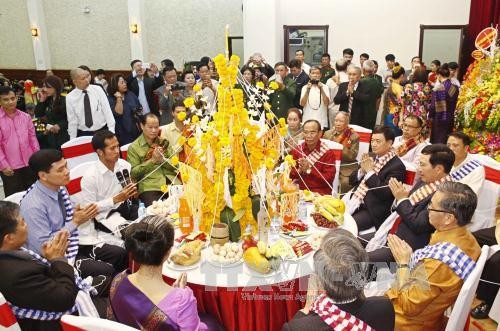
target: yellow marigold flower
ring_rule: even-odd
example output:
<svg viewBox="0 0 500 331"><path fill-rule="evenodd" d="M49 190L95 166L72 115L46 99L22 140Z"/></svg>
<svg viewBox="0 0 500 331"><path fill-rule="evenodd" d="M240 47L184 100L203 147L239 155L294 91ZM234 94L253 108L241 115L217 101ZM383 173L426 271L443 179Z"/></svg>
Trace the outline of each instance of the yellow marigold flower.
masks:
<svg viewBox="0 0 500 331"><path fill-rule="evenodd" d="M194 124L198 123L200 119L199 118L197 115L193 115L191 118L191 122Z"/></svg>
<svg viewBox="0 0 500 331"><path fill-rule="evenodd" d="M274 161L272 158L266 158L265 163L267 169L270 170L274 169L275 162Z"/></svg>
<svg viewBox="0 0 500 331"><path fill-rule="evenodd" d="M175 219L179 219L179 214L178 213L174 213L170 215L170 218Z"/></svg>
<svg viewBox="0 0 500 331"><path fill-rule="evenodd" d="M268 120L272 120L274 118L274 114L272 113L266 113L266 119Z"/></svg>
<svg viewBox="0 0 500 331"><path fill-rule="evenodd" d="M285 156L285 159L284 159L286 163L292 166L295 166L296 165L296 161L294 160L293 156L289 154L290 155Z"/></svg>
<svg viewBox="0 0 500 331"><path fill-rule="evenodd" d="M265 87L263 82L260 81L256 83L256 86L261 89L265 89L263 88Z"/></svg>
<svg viewBox="0 0 500 331"><path fill-rule="evenodd" d="M271 81L273 82L270 82L269 87L270 89L275 90L279 88L279 84L275 81Z"/></svg>
<svg viewBox="0 0 500 331"><path fill-rule="evenodd" d="M177 114L177 119L180 121L184 121L187 115L186 112L181 112Z"/></svg>
<svg viewBox="0 0 500 331"><path fill-rule="evenodd" d="M286 123L285 118L280 118L278 122L279 122L279 123L282 127L286 126Z"/></svg>
<svg viewBox="0 0 500 331"><path fill-rule="evenodd" d="M175 155L171 157L171 163L173 166L177 166L179 163L179 159L177 155Z"/></svg>
<svg viewBox="0 0 500 331"><path fill-rule="evenodd" d="M193 87L193 91L196 92L197 92L201 91L201 85L199 84L195 84Z"/></svg>
<svg viewBox="0 0 500 331"><path fill-rule="evenodd" d="M189 175L186 171L186 173L181 173L181 179L183 183L187 183L189 180Z"/></svg>
<svg viewBox="0 0 500 331"><path fill-rule="evenodd" d="M267 102L266 101L263 105L265 110L269 110L268 111L271 109L271 105Z"/></svg>
<svg viewBox="0 0 500 331"><path fill-rule="evenodd" d="M179 137L179 138L177 142L178 145L181 146L185 144L186 142L186 138L183 136Z"/></svg>
<svg viewBox="0 0 500 331"><path fill-rule="evenodd" d="M166 193L168 191L168 187L165 183L164 185L162 185L160 189L162 193Z"/></svg>
<svg viewBox="0 0 500 331"><path fill-rule="evenodd" d="M194 147L196 145L196 141L197 142L195 137L192 137L188 139L188 144L190 147Z"/></svg>
<svg viewBox="0 0 500 331"><path fill-rule="evenodd" d="M187 109L188 108L189 108L193 106L195 102L195 101L193 97L189 97L185 99L184 102L183 102Z"/></svg>
<svg viewBox="0 0 500 331"><path fill-rule="evenodd" d="M288 133L288 131L286 127L280 127L279 130L281 136L285 137Z"/></svg>

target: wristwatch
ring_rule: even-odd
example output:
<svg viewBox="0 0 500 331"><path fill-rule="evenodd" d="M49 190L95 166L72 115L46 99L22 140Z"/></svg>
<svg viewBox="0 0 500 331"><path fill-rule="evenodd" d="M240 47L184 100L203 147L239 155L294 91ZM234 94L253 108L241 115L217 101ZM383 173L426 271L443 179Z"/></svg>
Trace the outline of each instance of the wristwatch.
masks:
<svg viewBox="0 0 500 331"><path fill-rule="evenodd" d="M306 174L310 174L311 172L311 168L309 168L306 170Z"/></svg>

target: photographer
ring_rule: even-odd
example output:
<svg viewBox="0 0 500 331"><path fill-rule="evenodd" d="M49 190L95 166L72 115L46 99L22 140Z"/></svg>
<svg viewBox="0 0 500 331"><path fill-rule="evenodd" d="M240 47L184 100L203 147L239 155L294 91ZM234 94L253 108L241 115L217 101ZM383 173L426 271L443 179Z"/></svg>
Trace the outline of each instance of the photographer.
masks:
<svg viewBox="0 0 500 331"><path fill-rule="evenodd" d="M165 125L171 123L173 119L172 114L173 106L176 100L182 97L182 93L185 88L185 84L177 81L177 73L175 67L165 67L162 72L164 81L164 84L154 91L159 97L160 125Z"/></svg>
<svg viewBox="0 0 500 331"><path fill-rule="evenodd" d="M115 132L121 146L131 143L140 135L140 116L142 113L142 107L136 95L132 92L128 90L127 83L124 76L121 74L116 74L111 77L108 88L108 99L115 121Z"/></svg>
<svg viewBox="0 0 500 331"><path fill-rule="evenodd" d="M309 82L305 85L301 92L300 104L303 108L303 122L313 119L316 120L321 124L322 128L328 128L328 106L330 101L329 90L328 86L320 82L321 75L321 71L318 66L311 67L309 76L310 78Z"/></svg>

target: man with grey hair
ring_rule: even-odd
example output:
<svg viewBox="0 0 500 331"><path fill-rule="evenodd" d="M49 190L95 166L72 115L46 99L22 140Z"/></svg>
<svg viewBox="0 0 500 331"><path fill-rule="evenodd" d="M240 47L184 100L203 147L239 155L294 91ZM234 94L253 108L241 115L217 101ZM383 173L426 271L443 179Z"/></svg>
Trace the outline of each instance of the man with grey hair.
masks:
<svg viewBox="0 0 500 331"><path fill-rule="evenodd" d="M92 136L95 132L103 130L115 131L115 121L109 103L108 99L104 91L101 87L90 84L90 73L80 68L72 69L70 74L75 87L66 97L66 108L68 124L68 133L71 139L81 136Z"/></svg>
<svg viewBox="0 0 500 331"><path fill-rule="evenodd" d="M465 281L475 267L475 263L481 254L481 250L475 239L465 226L470 223L477 205L477 197L470 187L458 182L446 182L441 184L432 198L428 207L429 215L429 222L436 230L433 234L428 245L414 252L406 242L395 235L389 235L388 242L389 247L398 265L395 284L385 295L392 301L396 315L396 330L440 330L443 320L445 310L454 303ZM425 290L420 287L419 276L426 274L427 281Z"/></svg>
<svg viewBox="0 0 500 331"><path fill-rule="evenodd" d="M373 328L377 330L394 330L394 310L389 300L384 297L373 297L365 298L364 292L365 278L368 257L358 240L349 232L343 229L334 229L327 233L322 242L320 248L314 255L314 265L315 273L310 277L305 307L296 314L292 320L284 325L282 330L330 330L340 326L344 330L369 330Z"/></svg>
<svg viewBox="0 0 500 331"><path fill-rule="evenodd" d="M365 104L369 99L370 95L365 87L364 83L360 81L361 75L361 69L351 64L347 69L349 81L340 84L336 95L334 99L335 104L340 104L339 111L349 112L351 116L351 124L359 125L368 128L368 124L366 118Z"/></svg>
<svg viewBox="0 0 500 331"><path fill-rule="evenodd" d="M361 81L368 91L369 97L365 104L365 117L367 128L373 129L375 125L377 115L378 107L382 95L384 91L384 86L377 78L374 74L375 72L375 64L370 60L366 60L363 64L363 70L364 76Z"/></svg>
<svg viewBox="0 0 500 331"><path fill-rule="evenodd" d="M252 54L247 62L246 66L247 66L253 69L260 69L261 72L268 78L272 77L273 76L275 72L272 66L268 64L261 53L255 53L253 54Z"/></svg>

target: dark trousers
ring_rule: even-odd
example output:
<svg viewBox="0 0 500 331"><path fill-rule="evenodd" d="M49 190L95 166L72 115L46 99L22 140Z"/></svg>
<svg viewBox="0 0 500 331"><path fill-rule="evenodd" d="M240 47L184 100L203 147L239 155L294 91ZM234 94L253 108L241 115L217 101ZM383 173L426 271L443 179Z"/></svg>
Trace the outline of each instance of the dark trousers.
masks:
<svg viewBox="0 0 500 331"><path fill-rule="evenodd" d="M367 272L369 279L373 281L376 280L376 276L377 268L380 267L384 268L386 267L391 268L391 263L395 263L395 260L390 249L385 247L382 247L368 253L369 261L370 263ZM375 232L365 234L359 236L359 240L363 247L366 247L367 243L374 237Z"/></svg>
<svg viewBox="0 0 500 331"><path fill-rule="evenodd" d="M27 190L37 179L35 175L28 166L23 168L15 169L14 171L14 175L10 176L7 176L0 172L1 177L3 182L4 193L5 197L7 197L15 193Z"/></svg>
<svg viewBox="0 0 500 331"><path fill-rule="evenodd" d="M114 245L104 244L101 248L93 245L80 245L76 259L75 266L80 272L81 277L84 278L90 276L94 277L93 285L97 285L96 289L98 290L100 296L107 296L109 293L109 287L114 276L118 273L126 269L128 265L128 255L124 248Z"/></svg>
<svg viewBox="0 0 500 331"><path fill-rule="evenodd" d="M500 283L500 251L492 255L485 265L481 278L491 282ZM477 290L477 298L485 302L491 306L493 303L499 289L499 286L480 281ZM491 246L497 244L495 236L495 227L491 227L474 232L473 234L480 246L486 245Z"/></svg>
<svg viewBox="0 0 500 331"><path fill-rule="evenodd" d="M141 193L139 196L140 201L142 201L146 207L150 206L153 202L159 200L160 198L164 193L160 191L148 191Z"/></svg>
<svg viewBox="0 0 500 331"><path fill-rule="evenodd" d="M353 213L353 217L356 222L359 231L363 231L369 229L373 226L374 226L378 229L383 222L384 220L380 222L376 222L372 218L365 206L361 206L357 211Z"/></svg>
<svg viewBox="0 0 500 331"><path fill-rule="evenodd" d="M97 132L99 131L108 130L107 123L106 125L99 129L95 131L85 131L78 129L77 132L77 137L86 136L92 136Z"/></svg>

